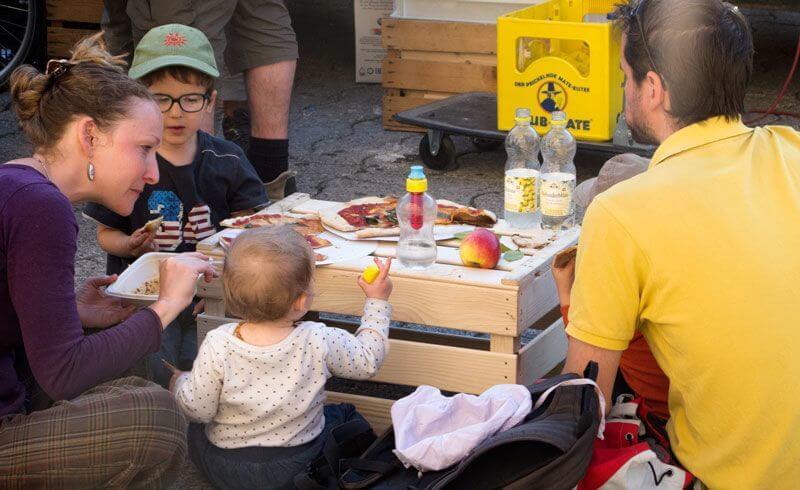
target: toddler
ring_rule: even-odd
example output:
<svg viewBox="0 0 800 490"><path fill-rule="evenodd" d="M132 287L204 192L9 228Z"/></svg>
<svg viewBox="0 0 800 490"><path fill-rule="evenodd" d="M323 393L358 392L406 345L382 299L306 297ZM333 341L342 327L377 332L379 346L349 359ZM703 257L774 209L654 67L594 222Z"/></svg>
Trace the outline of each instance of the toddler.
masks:
<svg viewBox="0 0 800 490"><path fill-rule="evenodd" d="M376 260L381 272L371 285L359 277L358 282L367 297L361 324L355 334L314 321L298 321L310 310L313 300L314 254L304 238L287 226L272 228L259 228L243 232L233 243L226 257L222 278L226 310L243 321L222 326L211 331L203 342L191 372L175 374L170 385L180 407L193 424L189 432L189 450L191 459L214 484L221 487L280 487L291 484L292 479L320 454L326 438L333 427L359 416L351 404L325 406L325 382L332 376L355 379L366 379L376 374L387 352L391 307L387 301L392 289L389 273L391 258L383 264Z"/></svg>

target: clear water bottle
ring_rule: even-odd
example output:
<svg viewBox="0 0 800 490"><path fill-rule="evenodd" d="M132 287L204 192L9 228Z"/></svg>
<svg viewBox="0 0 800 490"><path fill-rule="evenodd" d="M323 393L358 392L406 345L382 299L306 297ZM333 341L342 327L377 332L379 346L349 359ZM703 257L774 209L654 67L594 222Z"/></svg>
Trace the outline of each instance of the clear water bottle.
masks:
<svg viewBox="0 0 800 490"><path fill-rule="evenodd" d="M551 128L542 140L541 150L543 158L543 164L541 169L540 200L542 229L560 230L569 228L574 225L575 206L573 196L576 180L576 168L573 160L577 150L576 141L566 128L567 119L564 112L558 111L551 114Z"/></svg>
<svg viewBox="0 0 800 490"><path fill-rule="evenodd" d="M504 218L514 228L524 229L534 227L538 219L538 206L537 199L540 171L540 167L538 159L539 145L539 138L536 132L531 126L531 113L529 109L518 108L515 115L515 125L508 134L505 141L507 160L505 172Z"/></svg>
<svg viewBox="0 0 800 490"><path fill-rule="evenodd" d="M437 213L437 206L435 201L427 192L427 179L421 166L412 166L406 182L407 193L402 197L397 206L397 216L400 227L400 236L397 251L397 257L403 266L413 269L423 269L428 267L436 261L437 251L433 228Z"/></svg>

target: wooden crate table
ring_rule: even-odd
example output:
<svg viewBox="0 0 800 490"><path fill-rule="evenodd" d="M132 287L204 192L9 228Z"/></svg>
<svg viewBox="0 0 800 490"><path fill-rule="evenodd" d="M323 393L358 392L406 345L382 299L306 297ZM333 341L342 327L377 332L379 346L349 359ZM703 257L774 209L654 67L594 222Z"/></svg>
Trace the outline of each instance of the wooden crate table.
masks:
<svg viewBox="0 0 800 490"><path fill-rule="evenodd" d="M539 253L513 263L511 270L486 270L439 262L422 271L411 271L395 261L391 274L394 287L390 301L393 307L392 321L488 334L489 339L406 329L392 329L389 352L382 367L372 381L412 386L431 385L447 391L479 393L496 384L507 383L527 384L544 375L563 361L566 351L566 338L561 320L543 326L533 340L521 347L520 336L558 306L554 282L550 273L550 264L553 254L577 241L578 229L573 229L562 233ZM314 311L358 317L363 313L365 297L355 280L372 260L372 256L316 268L315 278L316 293L313 306ZM210 283L199 281L198 296L206 298L205 312L198 316L198 344L210 329L236 320L225 316L221 280L216 279ZM328 392L329 401L353 403L370 421L378 431L391 424L389 412L392 401L368 396ZM310 214L337 203L309 199L307 194L295 194L271 206L270 211ZM216 234L199 243L197 249L221 262L225 258ZM374 255L386 257L395 255L396 244L382 241ZM439 246L439 256L451 257L458 254L456 248ZM326 321L331 326L344 326L352 331L357 325Z"/></svg>

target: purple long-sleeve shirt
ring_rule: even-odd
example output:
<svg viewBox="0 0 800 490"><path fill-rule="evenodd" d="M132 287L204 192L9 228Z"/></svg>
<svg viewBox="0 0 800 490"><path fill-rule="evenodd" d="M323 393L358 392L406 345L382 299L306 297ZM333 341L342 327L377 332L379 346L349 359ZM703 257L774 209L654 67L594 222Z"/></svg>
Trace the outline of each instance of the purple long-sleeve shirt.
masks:
<svg viewBox="0 0 800 490"><path fill-rule="evenodd" d="M74 262L76 253L78 228L70 202L55 186L36 170L22 165L0 164L0 416L25 412L26 387L23 381L30 373L46 394L54 400L69 399L100 383L117 377L145 355L159 349L161 324L156 314L150 309L141 310L119 325L91 335L85 335L79 319L74 288Z"/></svg>

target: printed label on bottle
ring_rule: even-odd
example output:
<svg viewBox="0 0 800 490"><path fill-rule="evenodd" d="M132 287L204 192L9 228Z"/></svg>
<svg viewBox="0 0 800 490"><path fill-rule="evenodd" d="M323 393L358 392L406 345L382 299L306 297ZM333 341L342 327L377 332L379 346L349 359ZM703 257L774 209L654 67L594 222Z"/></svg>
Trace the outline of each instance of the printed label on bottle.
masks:
<svg viewBox="0 0 800 490"><path fill-rule="evenodd" d="M572 191L574 180L543 180L541 184L541 195L540 204L543 215L558 217L568 216L571 211Z"/></svg>
<svg viewBox="0 0 800 490"><path fill-rule="evenodd" d="M536 186L537 176L520 177L511 175L505 175L505 202L504 206L506 211L521 213L537 211Z"/></svg>

